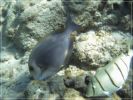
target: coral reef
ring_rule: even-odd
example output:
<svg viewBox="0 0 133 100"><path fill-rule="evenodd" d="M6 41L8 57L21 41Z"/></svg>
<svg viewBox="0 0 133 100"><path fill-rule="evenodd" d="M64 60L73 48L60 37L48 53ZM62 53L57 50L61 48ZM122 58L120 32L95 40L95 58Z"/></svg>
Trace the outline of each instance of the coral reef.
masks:
<svg viewBox="0 0 133 100"><path fill-rule="evenodd" d="M49 91L50 93L48 86L49 85L45 82L41 81L31 81L28 85L26 90L24 94L26 95L27 99L35 99L44 98L48 98L49 96Z"/></svg>
<svg viewBox="0 0 133 100"><path fill-rule="evenodd" d="M103 30L99 30L101 31L90 31L85 33L81 33L77 38L74 44L73 57L72 63L77 63L77 65L86 66L89 70L92 66L93 67L95 68L104 66L110 61L114 58L121 54L123 51L123 53L127 53L128 51L128 45L127 43L130 38L131 35L127 33L127 34L124 33L120 31L110 32Z"/></svg>
<svg viewBox="0 0 133 100"><path fill-rule="evenodd" d="M69 89L69 87L66 91L66 93L64 95L64 100L85 100L85 97L84 99L81 95L80 97L80 93L77 91L73 89Z"/></svg>
<svg viewBox="0 0 133 100"><path fill-rule="evenodd" d="M129 0L65 0L0 0L0 89L1 87L0 96L0 100L9 99L17 100L20 99L27 99L29 98L34 100L37 99L48 100L46 99L53 100L61 99L68 100L87 100L91 98L84 98L84 94L87 83L84 78L89 75L94 75L97 69L104 66L122 53L126 54L128 51L128 40L132 38L132 31L133 27L132 22L133 24L132 16L133 10L131 10L133 2L126 2ZM28 61L31 51L37 43L43 39L47 38L48 35L57 32L63 31L66 26L66 10L68 10L72 16L72 20L77 24L81 26L81 28L74 37L73 52L69 62L68 66L46 81L39 81L31 79L28 67ZM128 78L122 89L110 97L115 100L117 99L126 98L130 99L132 96L132 78L133 74L131 68Z"/></svg>
<svg viewBox="0 0 133 100"><path fill-rule="evenodd" d="M61 4L61 2L54 0L56 1L51 1L51 3L49 3L49 1L41 0L37 2L37 4L36 5L35 0L29 1L29 2L26 0L25 1L21 1L15 2L17 3L12 2L5 4L8 7L4 7L2 10L6 13L4 17L3 15L5 21L4 22L5 25L3 27L3 34L4 34L11 39L13 39L15 44L20 48L25 50L29 49L29 50L33 48L39 40L43 39L47 34L50 34L56 31L61 30L62 30L64 26L65 16L63 9L63 7Z"/></svg>

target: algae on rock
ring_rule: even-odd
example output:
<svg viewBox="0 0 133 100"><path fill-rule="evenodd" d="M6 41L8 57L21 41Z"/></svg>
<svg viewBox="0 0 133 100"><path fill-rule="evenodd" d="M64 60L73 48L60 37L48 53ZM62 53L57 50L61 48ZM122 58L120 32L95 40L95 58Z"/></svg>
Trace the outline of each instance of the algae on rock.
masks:
<svg viewBox="0 0 133 100"><path fill-rule="evenodd" d="M74 44L74 50L72 58L73 63L77 64L78 67L79 65L81 69L82 67L82 66L87 68L88 70L92 68L93 69L104 66L114 58L121 54L122 53L127 53L128 51L128 46L127 41L130 39L131 35L127 33L128 34L124 34L124 33L119 31L113 32L112 33L107 31L101 30L102 31L93 32L95 31L90 31L85 33L81 33L77 38L77 39Z"/></svg>
<svg viewBox="0 0 133 100"><path fill-rule="evenodd" d="M78 99L85 100L82 94L82 91L86 85L84 81L85 76L90 73L87 71L92 71L93 68L95 74L96 69L105 65L120 54L123 53L127 53L127 40L132 37L131 32L132 27L131 14L131 2L126 3L122 0L118 1L117 0L113 0L114 2L110 0L104 5L101 4L101 0L77 0L65 0L70 1L68 7L72 15L73 21L82 27L79 33L75 38L73 53L71 57L70 65L72 64L74 65L62 70L54 76L48 82L40 81L31 81L28 69L28 65L27 62L31 51L38 42L47 37L47 35L54 33L54 32L63 31L65 27L66 17L66 13L64 5L62 0L0 0L0 18L1 16L0 25L0 30L2 34L0 45L2 45L1 51L0 66L1 83L2 93L0 93L0 99L13 98L14 100L22 98L27 99L27 98L40 99L47 97L51 100L62 99L66 100L66 99L70 98L74 100ZM127 94L131 95L131 90L129 90L132 81L130 76L124 87L127 91ZM66 86L73 82L71 89ZM82 70L85 68L86 70ZM48 96L46 94L47 92Z"/></svg>

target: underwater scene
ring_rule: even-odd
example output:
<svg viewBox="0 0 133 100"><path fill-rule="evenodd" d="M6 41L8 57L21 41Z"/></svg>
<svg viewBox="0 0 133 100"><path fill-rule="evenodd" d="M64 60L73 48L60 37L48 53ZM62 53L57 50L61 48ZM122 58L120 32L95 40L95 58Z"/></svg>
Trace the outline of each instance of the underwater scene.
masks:
<svg viewBox="0 0 133 100"><path fill-rule="evenodd" d="M0 100L132 100L133 98L133 65L133 36L132 32L133 28L133 0L0 0Z"/></svg>

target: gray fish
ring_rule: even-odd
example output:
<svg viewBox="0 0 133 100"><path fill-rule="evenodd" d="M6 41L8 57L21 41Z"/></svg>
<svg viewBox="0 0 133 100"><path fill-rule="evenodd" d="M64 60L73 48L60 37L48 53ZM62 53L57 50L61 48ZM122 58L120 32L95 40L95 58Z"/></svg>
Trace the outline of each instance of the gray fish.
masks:
<svg viewBox="0 0 133 100"><path fill-rule="evenodd" d="M32 77L37 80L45 80L49 78L58 72L62 67L62 66L66 64L69 58L72 51L72 41L70 35L71 33L79 28L79 26L72 22L70 17L68 17L67 22L67 26L64 32L60 33L55 33L49 36L41 42L38 44L36 46L33 50L29 58L29 62L28 63L29 67L29 71L30 71Z"/></svg>

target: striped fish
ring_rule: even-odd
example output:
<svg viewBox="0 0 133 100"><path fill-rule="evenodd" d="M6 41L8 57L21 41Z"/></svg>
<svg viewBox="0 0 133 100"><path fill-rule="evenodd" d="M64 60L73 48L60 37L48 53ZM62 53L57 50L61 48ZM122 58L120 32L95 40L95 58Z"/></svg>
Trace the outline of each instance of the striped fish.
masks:
<svg viewBox="0 0 133 100"><path fill-rule="evenodd" d="M126 54L127 55L123 54L122 54L115 59L104 67L103 68L99 68L96 72L96 73L91 79L88 85L87 84L86 93L86 97L92 97L107 96L111 96L109 95L115 92L121 88L122 88L122 86L125 82L128 76L128 73L131 65L131 61L133 56L133 50L130 50L130 53Z"/></svg>

